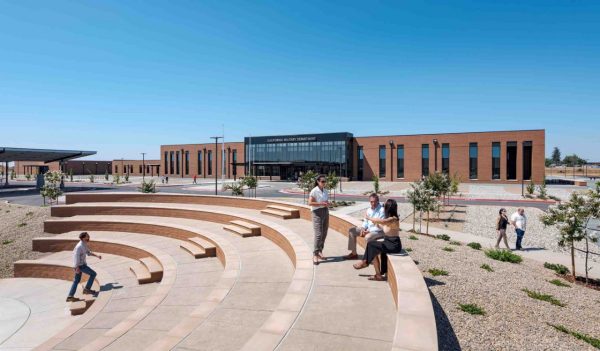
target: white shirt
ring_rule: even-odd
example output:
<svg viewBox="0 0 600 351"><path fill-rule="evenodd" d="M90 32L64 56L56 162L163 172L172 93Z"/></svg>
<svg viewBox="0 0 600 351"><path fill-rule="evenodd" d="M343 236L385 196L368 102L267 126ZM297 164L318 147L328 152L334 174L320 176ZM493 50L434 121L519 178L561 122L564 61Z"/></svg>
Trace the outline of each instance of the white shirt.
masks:
<svg viewBox="0 0 600 351"><path fill-rule="evenodd" d="M78 267L86 264L86 256L90 255L91 253L88 247L84 242L80 240L78 244L75 247L73 251L73 267L76 268Z"/></svg>
<svg viewBox="0 0 600 351"><path fill-rule="evenodd" d="M525 231L526 229L526 224L527 220L525 215L521 215L517 212L516 212L511 215L511 222L514 222L516 228Z"/></svg>
<svg viewBox="0 0 600 351"><path fill-rule="evenodd" d="M370 206L367 212L367 217L369 217L383 219L385 218L384 208L379 203L374 210ZM364 219L363 222L363 228L367 230L371 233L375 233L382 232L382 228L381 228L371 221Z"/></svg>
<svg viewBox="0 0 600 351"><path fill-rule="evenodd" d="M321 190L318 186L315 186L311 191L309 195L309 199L311 197L315 199L316 202L321 202L328 201L328 193L326 189ZM316 205L312 206L312 211L314 211L318 209L326 207L327 206L319 206Z"/></svg>

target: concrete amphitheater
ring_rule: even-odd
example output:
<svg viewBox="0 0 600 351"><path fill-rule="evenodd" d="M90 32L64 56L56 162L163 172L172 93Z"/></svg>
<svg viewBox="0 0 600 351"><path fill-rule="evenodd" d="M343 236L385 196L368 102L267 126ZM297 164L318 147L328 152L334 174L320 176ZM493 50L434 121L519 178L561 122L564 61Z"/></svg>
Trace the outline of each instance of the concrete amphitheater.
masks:
<svg viewBox="0 0 600 351"><path fill-rule="evenodd" d="M438 339L432 302L421 272L406 253L389 257L388 283L368 281L363 271L357 272L351 266L353 262L338 259L346 253L347 229L358 224L355 219L342 215L331 214L325 253L333 259L315 266L311 263L313 233L309 207L283 202L231 197L169 194L113 193L76 193L66 195L66 204L51 207L52 218L45 221L44 230L50 236L33 239L32 250L48 253L37 260L17 261L14 267L14 278L0 280L0 308L4 313L0 320L0 350L343 350L438 350ZM102 254L103 259L89 258L88 262L98 273L94 285L101 291L95 296L77 294L85 300L66 304L64 300L73 275L71 251L81 230L89 232L92 238L91 249Z"/></svg>

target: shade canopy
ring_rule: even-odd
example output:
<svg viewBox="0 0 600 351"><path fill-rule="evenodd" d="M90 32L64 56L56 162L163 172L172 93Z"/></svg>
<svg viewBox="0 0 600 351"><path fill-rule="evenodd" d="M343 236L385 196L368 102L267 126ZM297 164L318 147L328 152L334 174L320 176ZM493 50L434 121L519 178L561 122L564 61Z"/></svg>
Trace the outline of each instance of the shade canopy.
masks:
<svg viewBox="0 0 600 351"><path fill-rule="evenodd" d="M77 158L84 157L96 154L96 151L65 150L41 149L18 148L0 147L0 162L29 161L34 161L48 163L60 161L65 161Z"/></svg>

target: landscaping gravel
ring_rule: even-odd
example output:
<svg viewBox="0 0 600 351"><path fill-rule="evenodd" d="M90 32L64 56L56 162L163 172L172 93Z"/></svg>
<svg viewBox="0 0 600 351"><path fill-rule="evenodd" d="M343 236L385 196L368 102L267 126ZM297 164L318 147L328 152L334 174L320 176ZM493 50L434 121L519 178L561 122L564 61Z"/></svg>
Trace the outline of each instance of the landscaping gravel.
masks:
<svg viewBox="0 0 600 351"><path fill-rule="evenodd" d="M401 233L403 247L412 249L410 256L417 261L432 294L438 327L439 350L596 350L592 346L570 335L558 331L546 323L562 325L571 330L600 339L600 292L580 286L560 287L550 284L548 280L557 279L553 272L544 268L540 262L524 259L520 265L496 261L486 257L484 252L465 246L453 246L454 252L442 251L449 243L417 234L419 240L408 240L409 233ZM562 307L528 297L523 288L551 295L567 305ZM485 315L472 315L459 310L459 304L475 304L485 310ZM435 268L445 270L450 275L433 277L427 270ZM479 267L486 262L495 272L489 272Z"/></svg>
<svg viewBox="0 0 600 351"><path fill-rule="evenodd" d="M523 241L523 246L527 248L545 248L555 252L562 252L570 254L569 247L559 247L557 237L559 232L556 226L551 226L545 227L540 219L540 215L544 213L541 209L526 207L525 212L527 219L527 223L526 232ZM466 220L463 232L484 237L493 238L497 237L495 228L497 215L500 207L494 206L467 206ZM510 225L507 231L509 242L513 247L516 240L516 235L513 227ZM518 209L515 207L506 207L509 218ZM590 245L591 251L600 252L600 248L597 244L591 243ZM590 259L600 263L600 256L594 255L590 255ZM576 248L584 249L583 241L576 244ZM576 252L577 256L584 257L584 253Z"/></svg>
<svg viewBox="0 0 600 351"><path fill-rule="evenodd" d="M50 207L38 207L1 203L0 204L0 278L7 278L13 276L13 262L24 259L34 259L43 256L43 254L31 251L32 243L32 238L36 237L45 236L43 229L43 222L49 217L50 211Z"/></svg>

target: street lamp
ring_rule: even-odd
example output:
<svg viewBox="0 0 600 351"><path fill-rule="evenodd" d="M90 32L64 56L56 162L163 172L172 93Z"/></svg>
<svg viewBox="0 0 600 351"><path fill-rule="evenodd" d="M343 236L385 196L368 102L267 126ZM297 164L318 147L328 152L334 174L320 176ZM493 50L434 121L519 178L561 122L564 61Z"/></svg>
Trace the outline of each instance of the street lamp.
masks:
<svg viewBox="0 0 600 351"><path fill-rule="evenodd" d="M218 154L217 150L218 146L218 140L224 137L220 136L213 136L215 137L210 137L211 139L215 139L215 195L217 195L217 191L218 171L218 164L219 166L218 159Z"/></svg>
<svg viewBox="0 0 600 351"><path fill-rule="evenodd" d="M145 182L145 170L146 172L145 165L145 154L147 153L143 152L141 154L143 159L142 160L142 168L143 178L143 182Z"/></svg>

